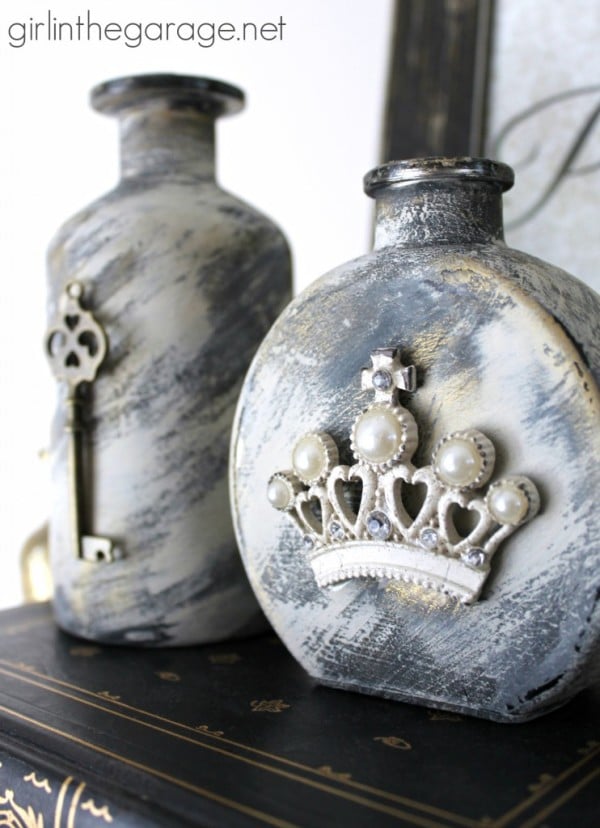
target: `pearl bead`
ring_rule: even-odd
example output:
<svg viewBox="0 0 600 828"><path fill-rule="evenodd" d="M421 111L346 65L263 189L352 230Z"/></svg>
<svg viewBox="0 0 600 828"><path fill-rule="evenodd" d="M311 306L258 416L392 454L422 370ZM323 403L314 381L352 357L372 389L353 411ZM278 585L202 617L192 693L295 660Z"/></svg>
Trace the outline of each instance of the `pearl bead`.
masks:
<svg viewBox="0 0 600 828"><path fill-rule="evenodd" d="M359 418L355 427L354 440L357 452L361 458L372 463L384 463L392 459L402 445L403 433L402 426L395 414L390 410L383 408L374 408L363 413Z"/></svg>
<svg viewBox="0 0 600 828"><path fill-rule="evenodd" d="M490 491L488 499L488 508L491 515L498 523L512 525L518 525L525 517L529 508L529 502L526 494L514 485L506 484L502 484Z"/></svg>
<svg viewBox="0 0 600 828"><path fill-rule="evenodd" d="M284 510L290 505L291 499L291 494L289 485L283 480L276 477L270 481L267 488L267 496L269 501L273 507L280 510Z"/></svg>
<svg viewBox="0 0 600 828"><path fill-rule="evenodd" d="M435 468L440 479L448 485L458 487L466 487L473 483L482 471L483 465L483 459L476 446L469 440L458 438L452 438L441 445L437 453Z"/></svg>
<svg viewBox="0 0 600 828"><path fill-rule="evenodd" d="M299 440L293 450L292 457L292 463L294 470L303 481L315 481L325 473L327 469L327 454L326 449L319 437L313 434L309 434Z"/></svg>

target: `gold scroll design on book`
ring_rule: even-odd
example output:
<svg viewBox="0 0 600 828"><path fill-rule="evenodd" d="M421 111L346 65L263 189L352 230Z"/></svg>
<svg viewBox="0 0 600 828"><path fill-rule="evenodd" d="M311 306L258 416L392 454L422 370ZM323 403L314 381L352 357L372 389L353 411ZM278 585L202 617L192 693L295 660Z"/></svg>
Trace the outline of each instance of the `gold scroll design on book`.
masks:
<svg viewBox="0 0 600 828"><path fill-rule="evenodd" d="M44 822L43 815L35 811L31 805L25 806L19 805L15 800L15 795L14 791L10 789L5 789L4 796L0 795L0 825L10 828L44 828ZM2 806L7 806L5 810Z"/></svg>

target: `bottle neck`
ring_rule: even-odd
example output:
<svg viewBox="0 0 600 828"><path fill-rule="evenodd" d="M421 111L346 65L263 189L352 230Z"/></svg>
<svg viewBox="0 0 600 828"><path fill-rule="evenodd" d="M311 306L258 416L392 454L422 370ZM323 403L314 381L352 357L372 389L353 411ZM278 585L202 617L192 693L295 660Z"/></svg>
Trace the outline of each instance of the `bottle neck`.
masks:
<svg viewBox="0 0 600 828"><path fill-rule="evenodd" d="M450 180L424 181L411 181L380 188L373 193L376 201L375 249L390 245L401 246L459 244L482 244L503 241L502 187L496 182L455 178Z"/></svg>
<svg viewBox="0 0 600 828"><path fill-rule="evenodd" d="M215 116L188 109L174 110L164 107L142 106L134 109L128 109L120 114L121 176L126 179L145 177L189 177L198 180L215 180Z"/></svg>

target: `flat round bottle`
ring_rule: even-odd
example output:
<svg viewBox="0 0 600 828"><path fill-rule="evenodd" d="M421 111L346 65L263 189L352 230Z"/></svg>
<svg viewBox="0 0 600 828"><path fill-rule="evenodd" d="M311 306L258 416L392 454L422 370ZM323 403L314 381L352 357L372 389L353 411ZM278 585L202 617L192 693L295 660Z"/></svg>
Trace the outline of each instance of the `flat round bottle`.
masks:
<svg viewBox="0 0 600 828"><path fill-rule="evenodd" d="M267 336L252 363L238 405L231 455L231 489L237 538L251 583L266 615L295 658L322 684L504 721L524 721L559 706L597 677L598 609L600 405L599 297L567 273L504 245L501 193L513 184L511 168L484 159L434 158L388 163L365 176L365 191L376 199L375 251L335 269L316 281L287 307Z"/></svg>
<svg viewBox="0 0 600 828"><path fill-rule="evenodd" d="M236 546L228 502L227 463L231 425L242 378L262 338L291 295L290 260L285 237L267 217L219 187L215 179L215 118L241 109L244 95L238 88L214 79L172 75L146 75L113 80L94 88L91 100L96 110L119 118L121 146L121 178L116 187L65 223L51 242L48 258L48 316L72 351L65 351L52 437L53 497L50 526L50 549L55 590L54 609L60 627L86 638L109 643L154 646L195 644L248 634L264 628L264 618L249 587ZM73 452L73 426L68 413L74 384L63 381L76 361L87 360L101 330L89 335L90 314L104 332L107 352L93 382L75 389L83 431Z"/></svg>

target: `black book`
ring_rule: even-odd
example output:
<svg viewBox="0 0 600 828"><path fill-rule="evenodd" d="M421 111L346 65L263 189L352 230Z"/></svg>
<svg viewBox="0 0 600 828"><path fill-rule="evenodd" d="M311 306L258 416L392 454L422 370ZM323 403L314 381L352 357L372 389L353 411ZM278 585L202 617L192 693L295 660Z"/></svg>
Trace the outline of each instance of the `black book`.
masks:
<svg viewBox="0 0 600 828"><path fill-rule="evenodd" d="M320 687L307 676L272 634L248 640L185 649L137 650L100 646L65 635L54 626L49 605L31 605L0 613L0 825L15 828L98 828L124 826L405 826L469 828L524 826L583 828L600 824L598 810L600 771L600 689L586 691L563 709L528 724L498 724Z"/></svg>

